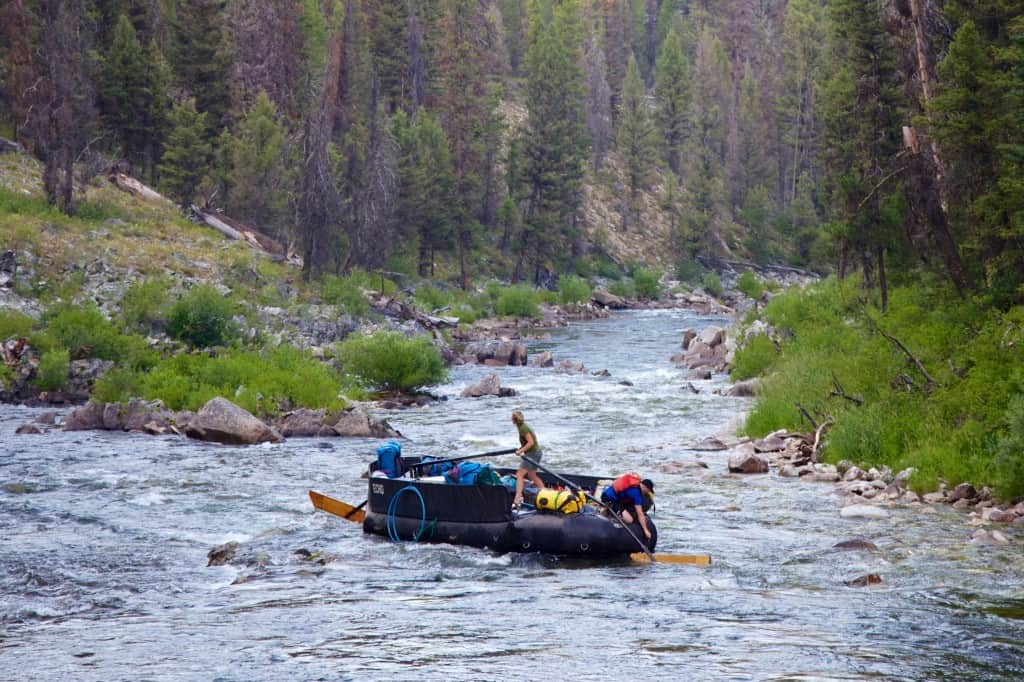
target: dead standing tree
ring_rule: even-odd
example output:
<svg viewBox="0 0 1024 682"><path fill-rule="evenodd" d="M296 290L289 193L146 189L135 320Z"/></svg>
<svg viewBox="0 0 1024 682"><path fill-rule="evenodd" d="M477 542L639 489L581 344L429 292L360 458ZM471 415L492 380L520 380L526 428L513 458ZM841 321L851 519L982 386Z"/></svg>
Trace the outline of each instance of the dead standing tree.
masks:
<svg viewBox="0 0 1024 682"><path fill-rule="evenodd" d="M81 0L39 0L38 10L41 15L40 38L33 56L35 79L24 94L30 103L26 119L20 131L36 156L44 162L43 184L47 199L65 213L72 212L73 172L76 157L86 148L93 115L94 94L87 73L88 53Z"/></svg>

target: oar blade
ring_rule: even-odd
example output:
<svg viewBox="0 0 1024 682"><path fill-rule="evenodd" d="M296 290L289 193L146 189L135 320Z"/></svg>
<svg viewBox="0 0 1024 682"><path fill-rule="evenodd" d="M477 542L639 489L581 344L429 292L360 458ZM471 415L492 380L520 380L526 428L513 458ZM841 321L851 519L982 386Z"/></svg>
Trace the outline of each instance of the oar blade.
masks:
<svg viewBox="0 0 1024 682"><path fill-rule="evenodd" d="M365 518L365 512L357 507L314 491L309 491L309 496L315 508L332 514L353 522L361 524Z"/></svg>
<svg viewBox="0 0 1024 682"><path fill-rule="evenodd" d="M654 553L653 560L659 563L687 564L691 565L708 566L712 563L710 554L678 554ZM644 553L632 553L630 556L631 560L637 563L652 563L652 558Z"/></svg>

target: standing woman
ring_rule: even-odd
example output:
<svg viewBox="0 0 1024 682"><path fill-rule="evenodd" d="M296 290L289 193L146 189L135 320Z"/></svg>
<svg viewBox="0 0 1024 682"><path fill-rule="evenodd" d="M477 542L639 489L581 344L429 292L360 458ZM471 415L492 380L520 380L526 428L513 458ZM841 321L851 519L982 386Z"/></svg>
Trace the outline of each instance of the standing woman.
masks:
<svg viewBox="0 0 1024 682"><path fill-rule="evenodd" d="M517 410L512 413L512 421L517 427L521 446L516 451L516 455L527 455L534 462L539 462L542 456L542 452L537 442L534 432L525 422L522 411ZM544 488L543 482L537 473L537 466L522 459L516 473L516 489L513 504L513 509L518 509L523 500L524 479L527 475L538 488Z"/></svg>

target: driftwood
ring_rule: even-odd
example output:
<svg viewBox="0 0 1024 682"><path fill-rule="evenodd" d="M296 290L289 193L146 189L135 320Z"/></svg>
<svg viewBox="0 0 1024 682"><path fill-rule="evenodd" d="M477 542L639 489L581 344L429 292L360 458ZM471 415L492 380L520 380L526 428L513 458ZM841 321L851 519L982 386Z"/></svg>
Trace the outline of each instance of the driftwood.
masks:
<svg viewBox="0 0 1024 682"><path fill-rule="evenodd" d="M821 441L821 437L825 429L832 425L833 421L830 417L826 421L816 428L813 443L810 454L812 462L818 462L818 449Z"/></svg>
<svg viewBox="0 0 1024 682"><path fill-rule="evenodd" d="M924 377L926 381L925 388L926 392L930 387L939 387L940 385L928 372L921 361L901 342L894 337L888 334L876 325L877 332L899 349L917 368Z"/></svg>
<svg viewBox="0 0 1024 682"><path fill-rule="evenodd" d="M16 153L25 154L26 152L25 148L17 142L1 137L0 138L0 153Z"/></svg>
<svg viewBox="0 0 1024 682"><path fill-rule="evenodd" d="M830 397L840 397L859 406L863 405L864 401L863 397L848 395L833 371L832 376L834 388L830 393Z"/></svg>
<svg viewBox="0 0 1024 682"><path fill-rule="evenodd" d="M794 403L797 408L800 414L804 416L811 424L816 430L819 425L812 415L808 412L806 408L798 402Z"/></svg>

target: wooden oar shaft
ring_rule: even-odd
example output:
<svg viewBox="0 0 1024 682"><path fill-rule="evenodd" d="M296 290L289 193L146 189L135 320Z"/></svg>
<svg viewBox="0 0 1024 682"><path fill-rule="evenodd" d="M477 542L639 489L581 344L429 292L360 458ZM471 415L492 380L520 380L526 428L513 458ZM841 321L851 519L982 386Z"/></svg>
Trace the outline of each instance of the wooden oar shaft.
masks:
<svg viewBox="0 0 1024 682"><path fill-rule="evenodd" d="M672 563L708 566L711 564L711 556L707 554L685 555L687 554L677 554L655 553L653 556L656 561L660 563ZM630 555L631 561L643 563L648 563L652 560L648 555L638 552Z"/></svg>
<svg viewBox="0 0 1024 682"><path fill-rule="evenodd" d="M646 545L614 509L585 490L580 486L554 472L528 457L522 454L522 459L555 478L566 485L572 490L578 492L583 492L587 499L591 500L605 509L615 518L637 543L643 552L649 557L651 561L656 561L655 556Z"/></svg>

